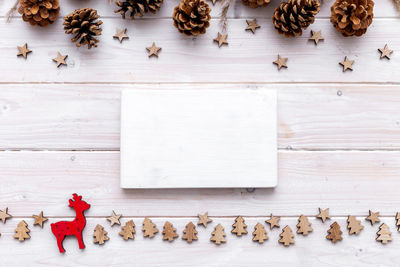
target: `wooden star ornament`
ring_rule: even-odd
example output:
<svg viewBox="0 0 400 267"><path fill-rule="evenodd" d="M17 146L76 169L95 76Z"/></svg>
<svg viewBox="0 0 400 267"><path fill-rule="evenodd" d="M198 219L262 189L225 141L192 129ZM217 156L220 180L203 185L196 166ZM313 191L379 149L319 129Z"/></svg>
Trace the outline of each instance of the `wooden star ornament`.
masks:
<svg viewBox="0 0 400 267"><path fill-rule="evenodd" d="M4 208L6 209L4 211L0 210L0 219L2 220L3 224L7 222L6 221L7 219L13 217L9 214L8 213L8 208Z"/></svg>
<svg viewBox="0 0 400 267"><path fill-rule="evenodd" d="M316 46L317 44L318 46L319 41L325 40L324 39L322 35L321 31L316 32L316 31L311 30L311 34L312 36L308 39L314 41Z"/></svg>
<svg viewBox="0 0 400 267"><path fill-rule="evenodd" d="M57 63L57 67L60 67L62 65L67 65L66 61L65 61L68 56L69 55L64 55L64 56L60 54L62 53L58 52L57 53L57 57L52 59L54 60L53 61Z"/></svg>
<svg viewBox="0 0 400 267"><path fill-rule="evenodd" d="M278 53L278 59L272 63L275 64L276 64L278 68L279 71L282 67L288 68L286 63L288 59L289 58L282 58Z"/></svg>
<svg viewBox="0 0 400 267"><path fill-rule="evenodd" d="M381 49L379 48L378 50L381 54L380 58L383 59L381 58L386 58L390 60L390 56L393 52L393 50L390 50L387 44L386 43L383 49Z"/></svg>
<svg viewBox="0 0 400 267"><path fill-rule="evenodd" d="M39 215L32 215L32 216L35 220L34 224L32 225L38 225L42 228L43 228L43 224L49 219L43 216L43 211L41 211Z"/></svg>
<svg viewBox="0 0 400 267"><path fill-rule="evenodd" d="M328 219L332 218L331 217L329 214L329 208L322 210L324 209L319 208L319 214L315 217L321 219L323 223Z"/></svg>
<svg viewBox="0 0 400 267"><path fill-rule="evenodd" d="M229 44L226 39L227 39L228 35L229 34L224 34L224 35L219 32L218 33L218 37L214 39L213 38L214 42L217 42L219 47L220 47L225 44L227 45Z"/></svg>
<svg viewBox="0 0 400 267"><path fill-rule="evenodd" d="M338 63L343 66L343 71L344 73L347 69L352 70L353 70L352 65L353 65L355 61L353 60L349 60L347 56L346 56L344 60L344 61Z"/></svg>
<svg viewBox="0 0 400 267"><path fill-rule="evenodd" d="M120 218L122 215L120 214L118 215L114 213L116 212L112 211L112 215L106 219L110 221L112 227L115 223L116 224L120 225Z"/></svg>
<svg viewBox="0 0 400 267"><path fill-rule="evenodd" d="M369 212L369 216L365 219L369 221L370 221L371 225L375 225L373 224L380 222L380 218L379 217L380 213L379 212L375 212L377 213L371 211L370 209Z"/></svg>
<svg viewBox="0 0 400 267"><path fill-rule="evenodd" d="M26 59L27 59L27 55L32 52L32 51L28 49L28 46L26 42L22 47L18 46L17 47L19 52L18 52L17 56L22 56Z"/></svg>
<svg viewBox="0 0 400 267"><path fill-rule="evenodd" d="M260 28L260 27L257 23L255 18L253 21L247 20L246 21L248 25L246 29L245 28L246 32L248 30L252 31L253 35L255 33L256 29Z"/></svg>
<svg viewBox="0 0 400 267"><path fill-rule="evenodd" d="M151 47L146 47L147 50L149 54L148 57L150 57L154 55L154 56L158 57L158 52L162 49L161 47L157 47L155 44L155 42L153 42Z"/></svg>
<svg viewBox="0 0 400 267"><path fill-rule="evenodd" d="M198 214L199 220L197 224L198 225L202 225L206 228L208 223L212 222L212 220L208 217L208 213L207 211L204 215Z"/></svg>
<svg viewBox="0 0 400 267"><path fill-rule="evenodd" d="M122 30L121 30L117 28L116 30L116 34L112 37L115 38L117 38L120 42L121 43L122 43L124 39L129 39L129 37L126 33L127 29L126 28Z"/></svg>
<svg viewBox="0 0 400 267"><path fill-rule="evenodd" d="M267 222L266 223L270 225L270 226L271 231L274 227L280 228L279 222L280 218L281 217L276 217L271 214L270 217L270 219L265 221Z"/></svg>

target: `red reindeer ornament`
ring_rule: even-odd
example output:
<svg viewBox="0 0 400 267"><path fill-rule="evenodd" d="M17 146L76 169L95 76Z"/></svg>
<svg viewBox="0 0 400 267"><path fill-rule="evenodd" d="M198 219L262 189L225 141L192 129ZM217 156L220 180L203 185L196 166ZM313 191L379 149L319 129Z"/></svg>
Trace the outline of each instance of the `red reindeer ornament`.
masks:
<svg viewBox="0 0 400 267"><path fill-rule="evenodd" d="M82 200L82 196L78 196L77 194L73 194L73 199L69 199L69 207L75 208L76 214L76 218L72 221L62 221L55 223L51 224L51 229L57 240L57 243L60 253L64 253L65 251L62 244L65 236L73 235L77 237L78 242L80 250L85 248L82 237L82 232L85 227L86 223L86 219L84 216L84 211L90 208L90 204L89 204Z"/></svg>

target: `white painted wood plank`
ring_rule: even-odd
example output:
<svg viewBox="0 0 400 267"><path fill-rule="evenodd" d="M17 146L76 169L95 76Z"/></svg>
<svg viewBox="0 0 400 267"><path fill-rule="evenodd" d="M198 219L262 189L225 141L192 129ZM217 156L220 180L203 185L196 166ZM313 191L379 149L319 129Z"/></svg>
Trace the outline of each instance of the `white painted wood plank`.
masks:
<svg viewBox="0 0 400 267"><path fill-rule="evenodd" d="M86 245L85 251L79 251L76 240L73 238L63 241L67 252L64 256L58 252L55 239L51 232L48 223L44 229L32 226L33 220L29 218L24 218L28 223L31 230L31 239L22 243L12 238L16 225L21 218L8 221L6 225L1 225L2 256L0 262L3 266L27 264L31 266L41 265L58 266L71 266L77 264L81 266L141 266L145 265L202 266L253 266L258 265L267 266L319 266L323 265L336 266L396 266L399 261L400 238L394 226L394 217L383 218L382 222L388 224L392 233L393 241L385 245L375 241L378 225L370 226L360 217L365 227L358 236L348 236L345 218L334 218L340 225L343 232L343 241L333 244L325 238L332 220L323 224L318 220L310 218L314 231L306 237L295 234L295 245L287 248L278 243L279 235L281 231L275 228L272 232L263 221L267 218L245 218L250 233L239 238L230 233L235 218L213 218L214 222L207 228L197 227L199 240L189 244L181 239L183 229L190 220L196 222L196 218L152 218L160 230L167 219L177 228L180 237L172 243L162 241L160 232L152 239L144 239L141 232L141 224L144 218L134 218L137 233L134 241L124 241L118 234L120 228L115 226L111 228L108 221L104 218L90 218L84 233L84 238ZM227 243L218 247L209 241L213 228L217 223L221 223L227 234ZM110 239L102 247L92 243L93 228L98 224L104 225ZM257 244L251 240L254 226L258 222L263 223L270 239L263 244ZM288 225L295 231L298 218L281 218L281 226ZM51 219L50 223L63 218ZM124 218L123 223L129 219Z"/></svg>
<svg viewBox="0 0 400 267"><path fill-rule="evenodd" d="M72 213L63 209L67 198L74 192L82 194L93 207L87 214L91 216L107 216L113 209L127 216L193 216L202 211L209 211L211 216L233 216L238 214L256 216L264 216L271 212L281 216L315 215L319 206L331 208L331 214L339 216L352 215L366 215L369 209L380 211L382 215L391 216L397 212L400 206L400 200L398 196L400 163L400 152L359 152L355 151L329 152L279 152L279 183L275 189L257 189L251 194L244 189L190 189L160 190L124 190L120 188L119 165L119 152L0 152L0 180L2 181L0 189L0 202L4 206L8 206L11 213L16 216L30 216L33 210L44 210L50 216L65 216Z"/></svg>
<svg viewBox="0 0 400 267"><path fill-rule="evenodd" d="M232 89L243 90L247 88L260 89L272 87L278 89L278 120L279 124L278 141L279 148L286 149L400 149L400 121L398 117L398 104L400 100L400 87L389 85L328 85L297 84L281 85L201 84L160 84L82 85L70 84L50 85L35 84L25 85L4 85L0 86L0 146L1 150L14 149L103 150L119 150L120 134L120 92L122 88L131 89L170 89L223 90Z"/></svg>

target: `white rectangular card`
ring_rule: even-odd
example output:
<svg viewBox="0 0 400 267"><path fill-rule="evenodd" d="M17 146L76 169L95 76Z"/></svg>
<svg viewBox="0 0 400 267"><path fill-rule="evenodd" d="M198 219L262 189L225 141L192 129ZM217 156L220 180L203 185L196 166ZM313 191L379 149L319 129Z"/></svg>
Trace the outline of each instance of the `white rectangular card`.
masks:
<svg viewBox="0 0 400 267"><path fill-rule="evenodd" d="M191 89L179 90L126 90L122 91L121 130L121 188L246 188L275 187L277 183L277 96L275 90L259 89L229 90L195 90Z"/></svg>

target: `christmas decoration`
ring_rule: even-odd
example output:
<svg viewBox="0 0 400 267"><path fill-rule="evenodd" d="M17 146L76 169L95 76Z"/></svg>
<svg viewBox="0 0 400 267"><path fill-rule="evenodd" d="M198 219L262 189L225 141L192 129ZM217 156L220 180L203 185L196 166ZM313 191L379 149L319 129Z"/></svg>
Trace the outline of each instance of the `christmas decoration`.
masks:
<svg viewBox="0 0 400 267"><path fill-rule="evenodd" d="M342 231L340 230L340 226L337 222L333 222L335 223L331 224L330 229L326 232L328 232L328 235L326 237L327 239L333 241L331 242L335 243L342 240Z"/></svg>
<svg viewBox="0 0 400 267"><path fill-rule="evenodd" d="M176 237L177 239L178 235L176 232L176 228L174 228L172 224L170 222L166 221L164 225L162 235L163 233L163 240L169 240L167 241L172 242Z"/></svg>
<svg viewBox="0 0 400 267"><path fill-rule="evenodd" d="M348 216L348 220L347 221L348 223L347 228L349 229L349 233L350 235L354 234L358 235L364 227L361 223L359 219L358 221L355 216Z"/></svg>
<svg viewBox="0 0 400 267"><path fill-rule="evenodd" d="M233 225L233 230L231 231L232 233L238 235L236 236L241 236L242 234L246 234L248 233L246 229L247 227L247 226L244 221L243 217L239 216L235 219L235 223Z"/></svg>
<svg viewBox="0 0 400 267"><path fill-rule="evenodd" d="M109 220L112 227L114 224L118 224L118 225L122 224L120 222L120 217L123 215L119 214L120 215L115 214L114 210L113 209L112 214L111 216L107 218L108 222Z"/></svg>
<svg viewBox="0 0 400 267"><path fill-rule="evenodd" d="M288 59L289 58L282 58L278 53L278 59L276 61L272 62L277 65L279 71L282 67L288 68L286 63Z"/></svg>
<svg viewBox="0 0 400 267"><path fill-rule="evenodd" d="M148 57L150 57L154 55L154 56L158 57L158 52L162 49L161 47L157 47L155 44L155 42L153 42L151 47L146 47L147 50L149 54L148 53Z"/></svg>
<svg viewBox="0 0 400 267"><path fill-rule="evenodd" d="M206 228L208 223L212 222L212 220L208 217L208 213L207 211L204 215L198 214L199 220L197 224L198 225L202 225Z"/></svg>
<svg viewBox="0 0 400 267"><path fill-rule="evenodd" d="M59 0L20 0L20 6L17 11L22 15L23 20L30 23L32 25L46 26L53 23L57 18L59 14L60 8Z"/></svg>
<svg viewBox="0 0 400 267"><path fill-rule="evenodd" d="M252 240L256 242L263 243L264 243L265 240L268 240L267 232L264 227L261 223L257 223L255 227L255 229L253 233L253 238Z"/></svg>
<svg viewBox="0 0 400 267"><path fill-rule="evenodd" d="M225 44L228 45L228 43L226 39L227 39L228 35L229 34L224 34L224 35L219 32L218 33L218 37L214 39L213 38L214 42L217 42L219 47L220 47Z"/></svg>
<svg viewBox="0 0 400 267"><path fill-rule="evenodd" d="M309 40L314 41L315 45L318 45L319 41L321 41L325 39L322 36L322 35L321 31L316 32L312 30L311 31L311 35L312 35L310 39L309 37Z"/></svg>
<svg viewBox="0 0 400 267"><path fill-rule="evenodd" d="M27 55L32 52L32 51L28 49L28 46L26 42L22 47L18 46L17 47L19 52L18 52L17 56L22 56L26 59L27 59Z"/></svg>
<svg viewBox="0 0 400 267"><path fill-rule="evenodd" d="M321 219L323 223L328 219L330 219L331 218L329 214L329 208L328 208L324 210L320 208L319 209L319 214L315 217Z"/></svg>
<svg viewBox="0 0 400 267"><path fill-rule="evenodd" d="M69 207L74 208L76 215L75 219L72 221L62 221L55 223L51 224L51 229L57 240L57 243L60 253L64 253L65 251L62 244L65 236L73 235L77 237L78 242L80 250L85 248L82 236L82 231L84 230L86 223L86 219L84 215L84 211L89 209L90 205L84 201L82 201L82 196L78 196L77 194L73 194L73 199L69 199Z"/></svg>
<svg viewBox="0 0 400 267"><path fill-rule="evenodd" d="M211 0L211 1L213 4L214 6L217 0Z"/></svg>
<svg viewBox="0 0 400 267"><path fill-rule="evenodd" d="M225 240L226 233L225 235L224 229L221 224L218 224L215 228L215 229L212 233L212 238L211 236L210 241L215 242L215 244L220 245L222 243L226 243L226 238Z"/></svg>
<svg viewBox="0 0 400 267"><path fill-rule="evenodd" d="M39 215L32 215L32 216L35 220L33 225L38 225L42 228L43 228L43 224L49 219L43 216L43 211L41 211Z"/></svg>
<svg viewBox="0 0 400 267"><path fill-rule="evenodd" d="M252 8L256 8L266 6L270 3L271 0L242 0L242 3L246 6L250 6Z"/></svg>
<svg viewBox="0 0 400 267"><path fill-rule="evenodd" d="M379 231L377 232L377 236L376 240L382 242L382 244L386 244L391 241L392 241L391 232L388 226L384 223L379 227Z"/></svg>
<svg viewBox="0 0 400 267"><path fill-rule="evenodd" d="M155 224L148 218L145 218L143 222L143 229L142 227L143 235L144 237L148 237L150 238L154 237L155 234L158 233L158 229L157 229Z"/></svg>
<svg viewBox="0 0 400 267"><path fill-rule="evenodd" d="M178 6L174 10L173 14L174 26L182 33L188 36L195 36L205 33L210 24L209 22L211 18L210 13L211 9L210 9L208 4L203 0L181 0Z"/></svg>
<svg viewBox="0 0 400 267"><path fill-rule="evenodd" d="M400 231L400 213L399 211L396 215L396 219L395 217L396 221L396 225L398 228L399 233Z"/></svg>
<svg viewBox="0 0 400 267"><path fill-rule="evenodd" d="M4 211L0 210L0 219L2 220L3 224L5 224L7 219L13 217L9 214L8 213L8 206Z"/></svg>
<svg viewBox="0 0 400 267"><path fill-rule="evenodd" d="M94 236L94 241L92 241L96 244L97 243L100 245L104 244L105 242L109 240L109 236L108 238L107 233L104 229L103 226L102 226L98 224L95 228L94 231L93 238Z"/></svg>
<svg viewBox="0 0 400 267"><path fill-rule="evenodd" d="M278 242L282 244L287 247L295 243L294 238L293 240L294 236L292 230L289 226L285 226L283 229L282 234L281 232L280 237L281 237Z"/></svg>
<svg viewBox="0 0 400 267"><path fill-rule="evenodd" d="M254 20L250 21L251 20L246 20L246 22L248 25L245 30L249 30L252 31L253 35L255 33L256 29L260 28L260 27L257 23L255 18Z"/></svg>
<svg viewBox="0 0 400 267"><path fill-rule="evenodd" d="M121 229L122 229L119 233L119 234L124 240L128 240L130 239L134 240L134 234L136 233L135 229L135 225L133 221L134 220L129 220L131 221L126 222L125 226L122 227Z"/></svg>
<svg viewBox="0 0 400 267"><path fill-rule="evenodd" d="M116 1L116 5L118 6L118 9L113 12L118 13L120 13L123 19L127 18L126 17L126 13L130 12L129 13L130 19L133 20L135 15L142 17L145 13L149 12L154 14L160 9L161 5L163 2L163 0L126 0L124 1Z"/></svg>
<svg viewBox="0 0 400 267"><path fill-rule="evenodd" d="M22 220L18 225L16 229L15 230L16 234L14 234L14 238L17 239L22 242L23 241L26 239L30 239L30 235L28 233L31 231L28 228L28 226L24 220Z"/></svg>
<svg viewBox="0 0 400 267"><path fill-rule="evenodd" d="M379 216L379 212L377 212L375 213L370 210L369 211L369 216L365 219L368 220L369 220L372 226L373 225L376 223L380 222Z"/></svg>
<svg viewBox="0 0 400 267"><path fill-rule="evenodd" d="M347 56L346 56L344 60L344 61L338 63L343 66L343 71L344 73L347 69L352 70L353 70L352 65L353 65L355 61L353 60L349 60Z"/></svg>
<svg viewBox="0 0 400 267"><path fill-rule="evenodd" d="M116 33L113 37L113 38L117 38L120 42L121 43L122 43L124 39L129 39L129 37L126 33L127 29L126 28L122 30L121 30L117 28Z"/></svg>
<svg viewBox="0 0 400 267"><path fill-rule="evenodd" d="M280 218L281 217L276 217L271 214L270 215L270 219L265 221L268 224L270 224L270 228L271 230L275 227L280 228L279 222Z"/></svg>
<svg viewBox="0 0 400 267"><path fill-rule="evenodd" d="M59 67L62 65L67 65L67 63L65 61L68 56L69 55L64 55L64 56L59 53L61 52L57 52L57 57L52 59L54 60L52 61L56 62L58 68Z"/></svg>
<svg viewBox="0 0 400 267"><path fill-rule="evenodd" d="M186 226L184 230L183 229L184 236L183 234L182 239L186 240L188 244L189 243L192 243L193 240L198 240L197 233L195 226L192 222L189 222Z"/></svg>
<svg viewBox="0 0 400 267"><path fill-rule="evenodd" d="M272 19L275 27L279 33L287 37L293 37L302 35L302 30L306 28L313 23L315 19L315 15L319 12L320 8L319 0L290 0L287 2L282 2L278 8L275 11Z"/></svg>
<svg viewBox="0 0 400 267"><path fill-rule="evenodd" d="M96 10L89 8L83 8L76 10L64 18L64 29L66 34L72 34L76 35L70 40L73 42L77 42L76 46L80 47L83 45L87 45L89 49L96 47L100 40L94 36L101 36L102 28L101 30L100 26L103 22L97 19L101 16L99 16Z"/></svg>
<svg viewBox="0 0 400 267"><path fill-rule="evenodd" d="M331 9L331 18L330 20L338 32L342 33L343 36L360 36L366 33L367 29L371 24L373 19L374 13L373 15L374 2L371 0L336 0Z"/></svg>
<svg viewBox="0 0 400 267"><path fill-rule="evenodd" d="M308 220L306 216L302 215L301 215L298 220L297 229L298 227L297 234L303 234L301 235L306 236L311 232L314 230L311 228L311 224Z"/></svg>
<svg viewBox="0 0 400 267"><path fill-rule="evenodd" d="M382 59L383 58L388 58L386 59L390 60L390 56L393 52L393 50L390 50L387 44L386 43L383 49L381 49L379 48L378 50L381 54L380 58Z"/></svg>

